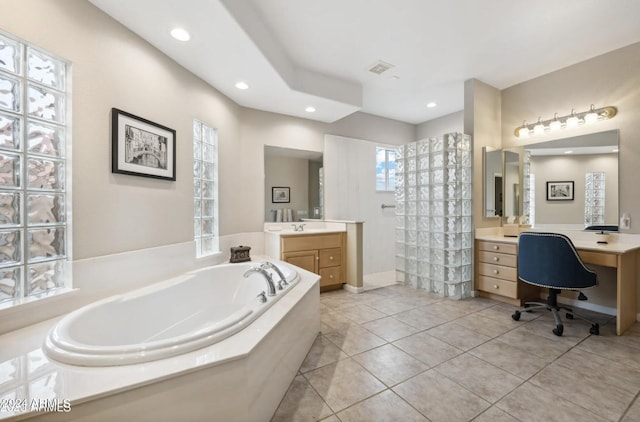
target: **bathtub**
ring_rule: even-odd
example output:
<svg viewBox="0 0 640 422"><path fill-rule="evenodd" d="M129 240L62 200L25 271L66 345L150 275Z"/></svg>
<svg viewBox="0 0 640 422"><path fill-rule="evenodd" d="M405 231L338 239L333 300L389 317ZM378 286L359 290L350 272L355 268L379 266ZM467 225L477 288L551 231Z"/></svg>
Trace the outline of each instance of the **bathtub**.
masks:
<svg viewBox="0 0 640 422"><path fill-rule="evenodd" d="M43 348L49 358L68 364L84 366L114 366L147 362L179 355L211 345L223 340L245 328L291 290L298 282L300 277L294 268L282 262L276 262L288 284L274 296L260 296L267 288L266 280L261 274L253 273L248 277L242 276L246 271L260 263L249 262L240 264L224 264L194 271L179 277L128 293L105 299L72 312L60 320L46 336ZM268 272L277 286L281 278L272 268Z"/></svg>

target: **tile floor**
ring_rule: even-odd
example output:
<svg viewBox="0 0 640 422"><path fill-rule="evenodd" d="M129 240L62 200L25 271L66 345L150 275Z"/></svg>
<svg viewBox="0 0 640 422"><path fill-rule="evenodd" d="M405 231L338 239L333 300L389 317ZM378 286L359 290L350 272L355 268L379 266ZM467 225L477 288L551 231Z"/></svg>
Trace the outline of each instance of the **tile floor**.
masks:
<svg viewBox="0 0 640 422"><path fill-rule="evenodd" d="M589 313L600 324L601 336L590 336L588 323L579 320L565 321L564 336L558 337L552 333L553 319L549 312L523 313L520 322L512 321L513 306L482 298L455 301L399 285L392 285L354 294L343 290L321 294L321 331L276 412L272 421L455 421L626 421L640 421L640 324L636 324L623 336L615 336L615 318Z"/></svg>

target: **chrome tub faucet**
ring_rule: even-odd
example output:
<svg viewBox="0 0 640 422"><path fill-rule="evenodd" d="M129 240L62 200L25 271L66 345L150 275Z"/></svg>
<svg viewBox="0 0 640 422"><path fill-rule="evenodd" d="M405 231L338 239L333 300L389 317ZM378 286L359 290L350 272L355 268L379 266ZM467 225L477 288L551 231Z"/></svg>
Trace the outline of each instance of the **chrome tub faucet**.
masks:
<svg viewBox="0 0 640 422"><path fill-rule="evenodd" d="M253 274L253 273L257 273L262 274L266 281L267 285L267 296L276 296L276 290L271 276L265 269L258 267L253 267L244 272L244 277L247 278Z"/></svg>
<svg viewBox="0 0 640 422"><path fill-rule="evenodd" d="M282 272L277 266L272 263L268 261L264 261L260 266L259 268L266 270L268 269L272 269L277 273L280 278L280 280L278 283L278 289L282 291L283 287L284 286L290 285L289 284L286 279L286 278Z"/></svg>

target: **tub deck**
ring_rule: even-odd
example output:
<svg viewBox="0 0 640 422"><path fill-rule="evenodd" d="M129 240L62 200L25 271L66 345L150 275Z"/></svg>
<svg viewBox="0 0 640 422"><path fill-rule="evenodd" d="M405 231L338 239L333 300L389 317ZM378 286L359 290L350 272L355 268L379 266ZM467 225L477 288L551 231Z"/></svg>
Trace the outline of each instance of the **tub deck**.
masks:
<svg viewBox="0 0 640 422"><path fill-rule="evenodd" d="M236 420L259 421L270 419L316 337L319 331L319 275L298 269L301 279L297 285L242 331L218 343L174 357L139 364L105 367L86 367L63 364L47 358L42 349L42 342L48 332L62 317L52 319L0 336L0 374L7 374L0 383L0 400L4 407L0 409L0 420L7 421L22 420L99 421L127 420L133 417L138 421L179 420L206 420L214 414L222 420ZM32 407L40 398L52 405L59 401L58 412L50 413L34 411ZM65 413L65 400L70 403L71 414ZM11 399L14 409L6 409Z"/></svg>

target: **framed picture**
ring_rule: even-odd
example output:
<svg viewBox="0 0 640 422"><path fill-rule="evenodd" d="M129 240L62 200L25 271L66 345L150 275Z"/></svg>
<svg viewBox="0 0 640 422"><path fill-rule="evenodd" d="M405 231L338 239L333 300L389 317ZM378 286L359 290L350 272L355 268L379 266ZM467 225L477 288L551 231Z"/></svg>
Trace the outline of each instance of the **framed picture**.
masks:
<svg viewBox="0 0 640 422"><path fill-rule="evenodd" d="M272 187L272 203L290 203L290 188L288 187Z"/></svg>
<svg viewBox="0 0 640 422"><path fill-rule="evenodd" d="M574 181L546 181L547 199L549 201L559 201L574 200Z"/></svg>
<svg viewBox="0 0 640 422"><path fill-rule="evenodd" d="M112 173L118 173L176 181L176 131L167 127L158 124L112 107Z"/></svg>

